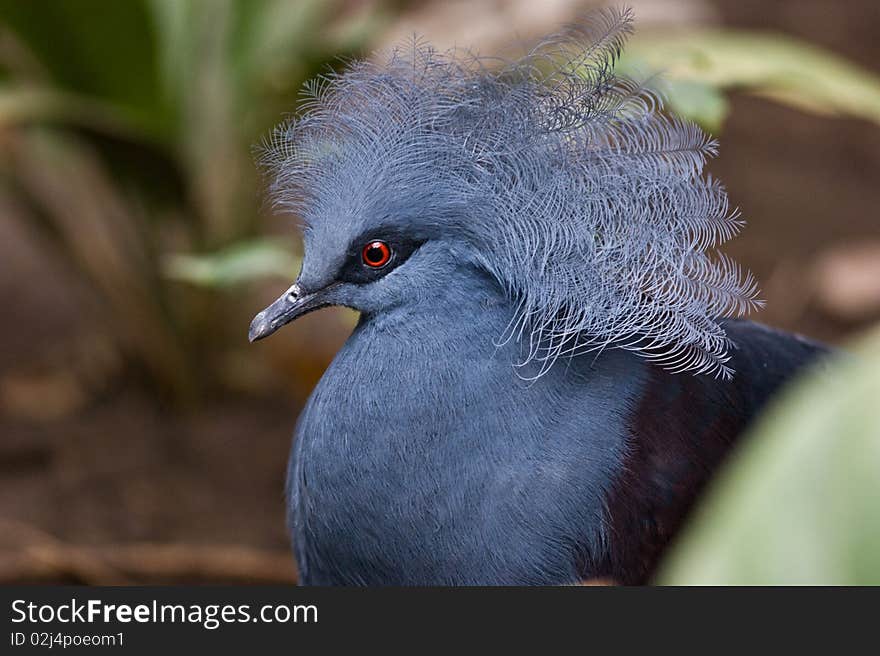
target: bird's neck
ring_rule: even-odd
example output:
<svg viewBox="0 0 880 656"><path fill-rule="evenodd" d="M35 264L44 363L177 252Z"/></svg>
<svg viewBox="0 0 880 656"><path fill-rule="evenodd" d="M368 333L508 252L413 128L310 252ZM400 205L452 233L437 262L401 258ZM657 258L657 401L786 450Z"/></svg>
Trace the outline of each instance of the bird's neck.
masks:
<svg viewBox="0 0 880 656"><path fill-rule="evenodd" d="M514 344L495 346L515 310L489 278L448 275L432 297L414 301L391 312L365 317L322 378L300 420L290 472L291 509L297 554L313 582L347 581L341 571L370 572L383 580L404 583L436 581L566 582L576 580L579 565L575 551L600 539L602 498L624 453L625 427L620 420L622 410L638 391L638 372L628 370L633 357L621 351L607 352L599 363L581 359L569 366L556 366L537 381L524 380L515 365L519 351ZM511 556L502 563L492 560L495 551ZM357 546L351 546L350 535L358 535ZM540 522L516 520L540 517Z"/></svg>
<svg viewBox="0 0 880 656"><path fill-rule="evenodd" d="M404 302L380 312L364 314L352 339L369 338L388 331L399 331L402 335L412 336L423 331L429 341L438 337L478 339L490 342L501 335L514 313L513 306L497 282L489 274L465 264L461 264L440 270L420 287L421 291L408 295Z"/></svg>

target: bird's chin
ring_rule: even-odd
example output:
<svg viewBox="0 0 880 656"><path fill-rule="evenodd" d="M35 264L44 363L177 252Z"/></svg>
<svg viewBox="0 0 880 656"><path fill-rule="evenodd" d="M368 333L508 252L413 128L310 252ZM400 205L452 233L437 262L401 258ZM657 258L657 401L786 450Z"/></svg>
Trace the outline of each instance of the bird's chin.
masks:
<svg viewBox="0 0 880 656"><path fill-rule="evenodd" d="M256 315L250 325L248 336L250 342L254 342L269 336L285 325L311 312L334 304L327 296L332 286L312 292L303 291L298 284L294 284L283 294L270 305Z"/></svg>

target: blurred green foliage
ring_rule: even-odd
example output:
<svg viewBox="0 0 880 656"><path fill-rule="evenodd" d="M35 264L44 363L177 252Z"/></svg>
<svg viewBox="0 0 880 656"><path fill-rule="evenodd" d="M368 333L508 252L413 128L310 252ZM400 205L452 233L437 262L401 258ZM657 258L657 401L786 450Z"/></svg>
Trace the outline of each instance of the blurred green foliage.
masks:
<svg viewBox="0 0 880 656"><path fill-rule="evenodd" d="M254 241L261 228L259 183L250 150L282 115L293 110L303 81L365 49L388 16L385 2L352 3L339 0L128 0L119 3L102 0L0 0L0 178L5 192L13 195L29 219L54 240L59 252L78 268L105 302L108 333L172 396L187 398L215 380L211 367L227 346L243 341L248 317L239 299L221 289L267 275L295 276L296 261L283 244Z"/></svg>
<svg viewBox="0 0 880 656"><path fill-rule="evenodd" d="M168 277L208 287L230 287L257 279L276 276L289 281L295 278L301 265L301 258L292 254L290 250L277 241L264 239L238 242L218 252L208 255L180 254L171 254L165 261L165 273Z"/></svg>
<svg viewBox="0 0 880 656"><path fill-rule="evenodd" d="M830 367L823 367L793 386L764 416L719 479L665 565L658 582L669 584L777 584L880 585L880 378L880 328L849 354L840 356Z"/></svg>
<svg viewBox="0 0 880 656"><path fill-rule="evenodd" d="M663 74L653 82L667 97L671 111L696 121L711 132L718 134L729 111L729 104L724 93L736 90L763 96L802 110L827 115L851 116L880 123L880 77L836 55L799 40L784 35L732 30L692 30L687 32L639 33L630 43L619 65L623 71L638 76Z"/></svg>

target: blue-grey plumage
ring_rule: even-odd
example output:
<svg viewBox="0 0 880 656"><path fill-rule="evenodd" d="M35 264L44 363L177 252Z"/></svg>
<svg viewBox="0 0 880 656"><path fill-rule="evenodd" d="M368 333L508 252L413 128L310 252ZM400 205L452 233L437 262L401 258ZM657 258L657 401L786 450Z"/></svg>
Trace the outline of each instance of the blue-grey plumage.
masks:
<svg viewBox="0 0 880 656"><path fill-rule="evenodd" d="M264 152L277 204L300 214L305 222L303 267L296 284L252 322L250 339L261 339L300 315L327 305L344 305L362 312L360 322L319 383L298 422L288 480L291 531L303 584L561 584L601 575L626 583L644 582L708 476L771 393L822 348L745 322L726 320L756 305L754 281L712 249L735 234L741 223L720 185L701 176L704 161L716 148L695 126L665 118L655 95L613 74L613 65L630 27L629 12L604 11L589 24L548 39L523 59L494 69L473 56L441 55L417 43L381 64L359 63L314 85L304 114L280 129Z"/></svg>
<svg viewBox="0 0 880 656"><path fill-rule="evenodd" d="M511 365L510 346L498 348L482 336L500 332L510 318L510 308L494 281L438 252L431 265L440 269L434 293L420 301L364 318L325 374L300 419L289 475L292 526L301 575L307 583L389 584L438 583L538 583L575 581L582 558L601 549L603 526L603 497L623 457L625 413L636 406L641 373L622 351L610 351L596 368L586 356L551 370L535 384L522 379Z"/></svg>

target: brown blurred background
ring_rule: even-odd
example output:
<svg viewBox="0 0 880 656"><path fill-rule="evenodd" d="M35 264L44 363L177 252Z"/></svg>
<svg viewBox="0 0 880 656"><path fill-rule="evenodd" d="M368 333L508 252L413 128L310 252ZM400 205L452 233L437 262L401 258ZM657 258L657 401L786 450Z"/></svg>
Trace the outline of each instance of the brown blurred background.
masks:
<svg viewBox="0 0 880 656"><path fill-rule="evenodd" d="M294 105L301 82L344 56L370 52L418 32L439 46L469 45L486 54L514 51L597 3L570 0L355 2L209 0L125 2L1 0L0 5L0 440L0 581L100 582L289 581L295 577L285 529L283 486L290 436L299 408L352 325L352 315L331 309L314 314L254 347L246 342L248 320L297 274L296 222L264 209L249 148ZM710 164L748 220L748 228L725 249L760 277L768 307L755 319L839 344L880 318L880 6L872 0L642 0L630 2L637 16L636 69L669 73L671 100L720 136L722 157ZM657 59L653 43L692 48L686 67ZM708 51L729 53L720 63L701 57ZM768 42L792 48L754 52Z"/></svg>

